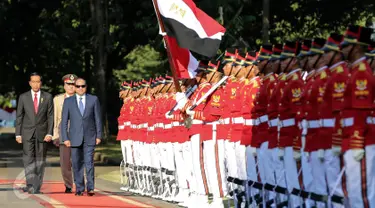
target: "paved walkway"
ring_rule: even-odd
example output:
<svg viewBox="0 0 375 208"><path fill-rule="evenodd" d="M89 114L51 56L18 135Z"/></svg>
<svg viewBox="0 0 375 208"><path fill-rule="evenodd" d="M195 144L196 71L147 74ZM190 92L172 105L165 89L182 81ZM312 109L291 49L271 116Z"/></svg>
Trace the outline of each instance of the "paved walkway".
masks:
<svg viewBox="0 0 375 208"><path fill-rule="evenodd" d="M25 207L29 208L52 207L88 207L86 208L96 207L101 208L108 207L112 208L116 207L160 207L173 208L178 206L151 198L134 195L124 192L120 190L119 178L117 177L119 166L107 166L104 164L96 163L95 173L96 195L91 197L85 195L80 197L74 196L74 194L66 194L62 192L66 189L62 182L57 148L50 146L47 159L47 166L44 178L44 184L41 191L45 194L37 195L30 195L19 189L24 186L24 174L23 170L21 145L16 144L15 139L5 139L0 137L0 207Z"/></svg>

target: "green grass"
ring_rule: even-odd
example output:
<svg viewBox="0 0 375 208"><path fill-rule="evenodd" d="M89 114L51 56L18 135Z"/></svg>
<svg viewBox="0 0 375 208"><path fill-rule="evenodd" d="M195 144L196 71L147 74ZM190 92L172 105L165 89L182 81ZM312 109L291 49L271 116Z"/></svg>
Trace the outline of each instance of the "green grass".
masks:
<svg viewBox="0 0 375 208"><path fill-rule="evenodd" d="M121 146L120 142L110 142L103 144L99 144L99 146L97 146L95 151L101 153L106 156L112 158L122 158Z"/></svg>

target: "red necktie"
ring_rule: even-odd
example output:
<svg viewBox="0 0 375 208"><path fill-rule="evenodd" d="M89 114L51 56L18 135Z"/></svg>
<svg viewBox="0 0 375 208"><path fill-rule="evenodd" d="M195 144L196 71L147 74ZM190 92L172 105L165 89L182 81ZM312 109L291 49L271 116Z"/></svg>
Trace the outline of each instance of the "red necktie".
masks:
<svg viewBox="0 0 375 208"><path fill-rule="evenodd" d="M35 93L34 96L34 108L36 115L38 111L38 100L37 93Z"/></svg>

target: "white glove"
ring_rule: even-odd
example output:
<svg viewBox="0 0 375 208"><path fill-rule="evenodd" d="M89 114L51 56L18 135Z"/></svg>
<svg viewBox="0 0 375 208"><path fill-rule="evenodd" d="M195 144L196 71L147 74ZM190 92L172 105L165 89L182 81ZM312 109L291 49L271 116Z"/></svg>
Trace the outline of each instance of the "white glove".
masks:
<svg viewBox="0 0 375 208"><path fill-rule="evenodd" d="M186 98L185 93L181 92L177 92L175 98L176 102L178 102L183 99Z"/></svg>
<svg viewBox="0 0 375 208"><path fill-rule="evenodd" d="M255 157L257 155L256 148L255 147L251 147L250 145L250 153Z"/></svg>
<svg viewBox="0 0 375 208"><path fill-rule="evenodd" d="M280 160L283 160L284 154L285 150L284 152L284 149L279 149L278 154Z"/></svg>
<svg viewBox="0 0 375 208"><path fill-rule="evenodd" d="M301 123L302 131L302 135L307 135L307 122L304 118L304 121L303 119Z"/></svg>
<svg viewBox="0 0 375 208"><path fill-rule="evenodd" d="M173 114L169 115L169 110L165 115L166 119L172 119L173 118Z"/></svg>
<svg viewBox="0 0 375 208"><path fill-rule="evenodd" d="M317 152L318 159L319 158L322 162L324 159L324 150L323 149L319 149Z"/></svg>
<svg viewBox="0 0 375 208"><path fill-rule="evenodd" d="M353 149L353 156L355 160L359 161L363 159L365 153L364 149Z"/></svg>
<svg viewBox="0 0 375 208"><path fill-rule="evenodd" d="M297 161L299 161L301 159L301 155L300 151L293 151L293 158Z"/></svg>
<svg viewBox="0 0 375 208"><path fill-rule="evenodd" d="M188 101L189 100L185 97L180 100L175 101L177 102L177 109L181 109L180 110L185 106Z"/></svg>
<svg viewBox="0 0 375 208"><path fill-rule="evenodd" d="M338 146L334 145L333 147L332 145L332 151L335 156L339 156L341 153L341 149L342 151L341 146Z"/></svg>
<svg viewBox="0 0 375 208"><path fill-rule="evenodd" d="M190 110L190 107L186 109L186 114L191 115L189 116L194 117L195 111Z"/></svg>

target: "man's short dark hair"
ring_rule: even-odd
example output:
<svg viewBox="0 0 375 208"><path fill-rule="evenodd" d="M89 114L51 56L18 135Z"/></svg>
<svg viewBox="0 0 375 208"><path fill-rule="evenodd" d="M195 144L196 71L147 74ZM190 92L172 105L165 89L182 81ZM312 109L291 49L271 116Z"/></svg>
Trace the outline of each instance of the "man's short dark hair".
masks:
<svg viewBox="0 0 375 208"><path fill-rule="evenodd" d="M30 79L31 81L31 77L35 76L39 76L41 81L42 81L42 77L39 73L35 72L32 72L30 75Z"/></svg>

